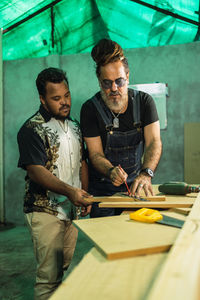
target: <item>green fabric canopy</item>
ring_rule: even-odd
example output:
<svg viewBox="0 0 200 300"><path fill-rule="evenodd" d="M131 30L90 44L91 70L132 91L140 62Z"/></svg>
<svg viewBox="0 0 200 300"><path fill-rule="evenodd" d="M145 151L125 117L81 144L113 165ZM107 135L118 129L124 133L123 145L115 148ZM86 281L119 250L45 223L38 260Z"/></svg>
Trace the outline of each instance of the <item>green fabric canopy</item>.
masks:
<svg viewBox="0 0 200 300"><path fill-rule="evenodd" d="M71 54L87 52L102 38L109 38L114 40L120 44L124 49L132 48L167 45L172 44L188 43L199 40L199 13L199 1L195 0L153 0L149 1L119 0L59 0L55 1L43 0L1 0L0 5L0 14L1 26L3 29L3 59L6 60L46 56L50 54Z"/></svg>

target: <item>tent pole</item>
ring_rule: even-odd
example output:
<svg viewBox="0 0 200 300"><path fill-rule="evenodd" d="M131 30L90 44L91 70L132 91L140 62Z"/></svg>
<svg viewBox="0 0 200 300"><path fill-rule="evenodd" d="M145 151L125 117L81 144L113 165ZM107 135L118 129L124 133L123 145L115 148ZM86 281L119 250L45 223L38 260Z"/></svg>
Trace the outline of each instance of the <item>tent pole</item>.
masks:
<svg viewBox="0 0 200 300"><path fill-rule="evenodd" d="M27 17L26 17L18 22L17 22L9 27L3 30L3 34L4 34L17 27L27 21L38 15L48 9L54 6L63 0L56 0L54 1L42 8L32 14L31 14Z"/></svg>
<svg viewBox="0 0 200 300"><path fill-rule="evenodd" d="M51 35L52 45L52 49L54 49L54 14L53 5L51 8Z"/></svg>
<svg viewBox="0 0 200 300"><path fill-rule="evenodd" d="M153 9L166 15L170 15L170 16L175 18L178 19L179 19L188 23L190 23L194 25L199 26L200 24L200 23L193 20L180 15L174 13L168 10L160 8L154 5L152 5L143 1L139 0L131 0L131 1L136 3L147 7Z"/></svg>
<svg viewBox="0 0 200 300"><path fill-rule="evenodd" d="M0 27L0 223L5 223L5 217L4 212L5 214L4 207L4 171L3 152L3 148L4 150L3 143L3 131L4 133L3 126L3 68L2 49L2 30Z"/></svg>
<svg viewBox="0 0 200 300"><path fill-rule="evenodd" d="M194 39L194 41L199 41L200 39L200 24L199 24L197 33ZM199 2L199 10L194 12L199 15L198 16L198 18L200 23L200 0Z"/></svg>

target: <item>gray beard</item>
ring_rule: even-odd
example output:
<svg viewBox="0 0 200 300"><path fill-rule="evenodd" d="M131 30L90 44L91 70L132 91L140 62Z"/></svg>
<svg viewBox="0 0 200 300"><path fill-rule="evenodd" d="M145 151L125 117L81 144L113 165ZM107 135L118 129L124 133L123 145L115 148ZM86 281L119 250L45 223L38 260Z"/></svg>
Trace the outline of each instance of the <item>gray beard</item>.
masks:
<svg viewBox="0 0 200 300"><path fill-rule="evenodd" d="M127 93L122 94L120 99L114 100L116 99L111 100L109 99L103 90L101 90L101 96L104 102L109 109L114 112L116 113L120 112L126 105L128 100L127 94L128 96L128 90Z"/></svg>

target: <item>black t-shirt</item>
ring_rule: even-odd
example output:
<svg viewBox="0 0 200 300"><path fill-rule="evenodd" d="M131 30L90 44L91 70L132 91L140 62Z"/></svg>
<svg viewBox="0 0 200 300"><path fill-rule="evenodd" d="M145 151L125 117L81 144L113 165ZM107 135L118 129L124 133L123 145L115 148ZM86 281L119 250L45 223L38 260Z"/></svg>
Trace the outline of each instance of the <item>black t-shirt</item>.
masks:
<svg viewBox="0 0 200 300"><path fill-rule="evenodd" d="M97 110L93 102L89 98L83 105L81 109L80 121L81 127L82 132L84 137L95 137L100 136L102 140L103 148L104 150L106 141L106 136L107 132L106 131L105 124L101 116ZM144 127L154 122L158 121L158 116L154 100L149 94L139 91L140 97L140 116L141 126ZM132 130L134 121L133 116L133 99L132 101L133 94L133 90L129 89L128 92L128 106L125 112L119 115L118 120L119 118L119 128L113 128L113 131L117 130L118 131L124 132ZM96 94L96 97L101 97L100 92Z"/></svg>

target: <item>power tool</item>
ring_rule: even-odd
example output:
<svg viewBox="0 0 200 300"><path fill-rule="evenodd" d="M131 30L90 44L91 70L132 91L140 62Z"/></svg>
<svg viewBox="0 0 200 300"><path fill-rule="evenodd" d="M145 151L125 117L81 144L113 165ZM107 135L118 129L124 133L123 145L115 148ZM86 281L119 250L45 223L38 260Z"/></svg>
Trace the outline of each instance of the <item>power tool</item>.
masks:
<svg viewBox="0 0 200 300"><path fill-rule="evenodd" d="M184 195L188 193L198 193L200 190L200 186L196 187L198 186L188 185L188 184L184 182L180 182L173 181L159 185L158 190L163 193L165 194L178 195Z"/></svg>

